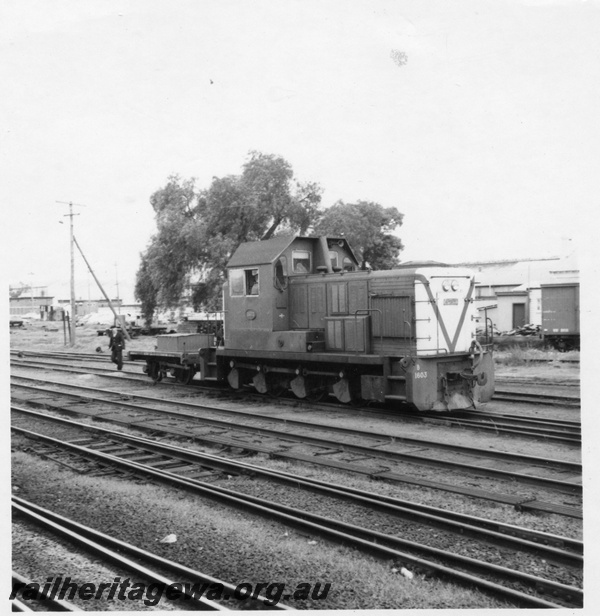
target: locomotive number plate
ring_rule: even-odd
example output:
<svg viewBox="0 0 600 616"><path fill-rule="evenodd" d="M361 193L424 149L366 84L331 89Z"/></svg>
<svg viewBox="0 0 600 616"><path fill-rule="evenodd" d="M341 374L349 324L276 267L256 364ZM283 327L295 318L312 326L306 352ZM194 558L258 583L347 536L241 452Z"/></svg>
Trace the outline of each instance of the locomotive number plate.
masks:
<svg viewBox="0 0 600 616"><path fill-rule="evenodd" d="M443 305L458 305L458 298L447 298L443 300Z"/></svg>

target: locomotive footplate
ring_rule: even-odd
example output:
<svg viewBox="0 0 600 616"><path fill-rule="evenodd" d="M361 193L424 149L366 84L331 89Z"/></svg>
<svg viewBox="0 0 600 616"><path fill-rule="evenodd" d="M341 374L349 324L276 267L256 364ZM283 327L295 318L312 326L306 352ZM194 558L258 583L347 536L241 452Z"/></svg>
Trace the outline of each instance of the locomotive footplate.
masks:
<svg viewBox="0 0 600 616"><path fill-rule="evenodd" d="M346 364L369 365L383 365L387 362L388 358L378 355L328 353L312 353L250 350L226 349L219 348L216 353L217 357L222 358L246 358L253 362L257 360L273 360L278 363L286 361L305 363L309 361L313 363Z"/></svg>
<svg viewBox="0 0 600 616"><path fill-rule="evenodd" d="M182 353L158 351L128 351L128 359L133 361L136 360L143 360L155 362L161 362L182 365L192 364L198 361L198 353Z"/></svg>

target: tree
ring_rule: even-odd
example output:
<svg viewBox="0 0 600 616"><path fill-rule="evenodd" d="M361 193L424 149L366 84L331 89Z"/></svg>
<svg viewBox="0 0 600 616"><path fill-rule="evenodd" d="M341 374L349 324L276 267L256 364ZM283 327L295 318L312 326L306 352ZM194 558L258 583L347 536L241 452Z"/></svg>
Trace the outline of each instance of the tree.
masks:
<svg viewBox="0 0 600 616"><path fill-rule="evenodd" d="M166 185L151 196L150 202L154 210L157 227L157 234L153 235L146 251L142 256L138 279L141 295L136 295L142 302L142 308L145 312L145 302L154 295L154 307L175 307L185 289L187 272L194 265L196 248L190 238L194 236L193 229L198 223L196 214L198 197L195 192L193 180L183 180L177 176L170 176Z"/></svg>
<svg viewBox="0 0 600 616"><path fill-rule="evenodd" d="M322 189L315 183L301 183L293 181L293 172L289 163L279 156L267 155L252 151L248 162L244 165L241 183L248 200L249 207L258 212L264 217L261 222L268 222L268 227L261 239L268 239L274 236L278 229L293 233L305 234L318 215Z"/></svg>
<svg viewBox="0 0 600 616"><path fill-rule="evenodd" d="M136 279L134 291L136 298L142 303L142 316L149 325L152 322L158 301L158 290L154 285L151 273L151 257L149 254L150 248L146 252L140 255L141 261L140 266L136 274Z"/></svg>
<svg viewBox="0 0 600 616"><path fill-rule="evenodd" d="M193 180L183 180L177 176L169 177L166 185L151 196L150 201L155 213L157 231L142 256L136 284L136 296L142 303L142 312L152 314L157 307L172 308L177 306L184 295L191 289L191 301L196 310L202 305L210 309L218 309L220 302L220 289L226 274L226 264L234 250L243 242L270 238L278 233L305 234L320 214L321 189L316 183L300 183L294 179L291 165L281 157L252 151L240 175L231 175L220 178L214 177L209 188L196 192Z"/></svg>
<svg viewBox="0 0 600 616"><path fill-rule="evenodd" d="M374 269L390 269L399 264L398 257L403 247L401 240L391 233L402 224L403 216L395 207L383 208L380 204L362 200L355 203L345 203L340 200L324 212L319 222L315 227L315 234L322 235L342 236L346 238L362 262L363 270L368 264Z"/></svg>

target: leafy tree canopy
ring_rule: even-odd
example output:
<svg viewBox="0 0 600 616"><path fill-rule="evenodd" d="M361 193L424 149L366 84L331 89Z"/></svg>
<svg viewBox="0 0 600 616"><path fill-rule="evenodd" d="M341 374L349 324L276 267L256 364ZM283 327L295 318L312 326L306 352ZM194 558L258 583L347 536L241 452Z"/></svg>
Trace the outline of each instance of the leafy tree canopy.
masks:
<svg viewBox="0 0 600 616"><path fill-rule="evenodd" d="M209 309L217 309L220 302L220 287L225 277L225 266L234 250L242 242L269 238L279 233L305 234L316 221L320 213L321 189L316 183L302 183L295 180L291 165L281 157L252 151L240 174L214 178L207 189L196 191L193 180L183 180L177 176L170 176L166 185L151 196L150 201L155 213L157 229L141 259L136 280L136 298L142 302L142 310L147 318L159 306L172 308L178 305L186 290L192 286L192 303L197 310L203 304Z"/></svg>
<svg viewBox="0 0 600 616"><path fill-rule="evenodd" d="M362 260L375 269L387 269L397 265L402 243L392 232L402 224L403 215L395 208L384 208L377 203L362 201L346 204L340 200L324 212L320 208L322 188L314 182L302 183L295 179L291 165L280 156L251 151L240 175L214 177L208 188L197 190L194 180L185 180L176 175L169 177L166 185L155 192L149 200L155 213L157 229L144 253L136 276L135 296L141 302L143 315L149 322L157 308L176 308L191 289L191 302L195 309L219 310L221 300L221 286L225 278L227 261L241 242L268 239L276 235L307 234L345 236Z"/></svg>
<svg viewBox="0 0 600 616"><path fill-rule="evenodd" d="M390 269L399 264L398 258L403 246L401 240L391 233L402 224L403 216L395 207L383 208L380 204L368 201L358 201L354 203L345 203L340 200L328 209L324 213L314 230L316 235L335 235L345 237L362 261L362 267L366 269L367 263L374 269Z"/></svg>

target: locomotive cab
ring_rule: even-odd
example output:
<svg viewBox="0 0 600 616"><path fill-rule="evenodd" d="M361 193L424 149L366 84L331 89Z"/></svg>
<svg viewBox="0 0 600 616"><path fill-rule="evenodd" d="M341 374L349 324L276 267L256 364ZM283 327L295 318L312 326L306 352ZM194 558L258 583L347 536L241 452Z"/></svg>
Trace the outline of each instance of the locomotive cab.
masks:
<svg viewBox="0 0 600 616"><path fill-rule="evenodd" d="M225 332L225 349L274 351L309 352L324 348L325 307L323 302L322 310L308 310L308 290L304 285L296 286L295 282L334 273L354 271L359 266L356 257L345 239L335 238L280 237L265 241L242 244L228 262L228 280L224 287L224 305L227 316L227 326ZM320 292L311 289L313 297Z"/></svg>

